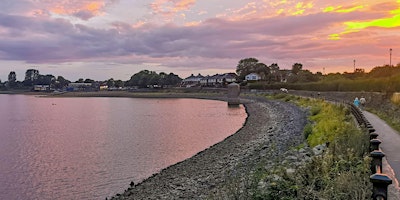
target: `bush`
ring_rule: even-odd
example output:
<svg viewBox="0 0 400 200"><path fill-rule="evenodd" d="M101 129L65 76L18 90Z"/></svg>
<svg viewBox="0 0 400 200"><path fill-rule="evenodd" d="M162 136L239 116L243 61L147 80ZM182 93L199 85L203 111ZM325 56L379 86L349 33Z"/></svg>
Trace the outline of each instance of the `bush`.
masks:
<svg viewBox="0 0 400 200"><path fill-rule="evenodd" d="M303 133L308 140L311 146L328 142L329 146L325 153L320 156L313 157L311 161L298 169L291 175L287 174L284 167L277 167L276 169L265 171L263 176L259 175L260 180L266 181L270 183L266 191L262 191L254 192L255 195L253 199L369 199L371 195L371 184L369 181L370 168L369 170L370 160L367 155L368 151L368 135L356 127L355 123L351 123L352 116L346 107L330 104L321 100L307 99L301 98L294 102L310 110L310 114L309 118L311 122L305 126ZM281 178L269 180L268 177L274 177L274 175Z"/></svg>

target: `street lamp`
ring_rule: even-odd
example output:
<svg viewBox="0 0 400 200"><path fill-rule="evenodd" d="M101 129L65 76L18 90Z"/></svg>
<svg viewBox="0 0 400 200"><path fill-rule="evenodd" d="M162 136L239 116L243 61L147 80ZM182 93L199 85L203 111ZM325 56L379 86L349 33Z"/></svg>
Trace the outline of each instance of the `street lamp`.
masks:
<svg viewBox="0 0 400 200"><path fill-rule="evenodd" d="M392 56L392 48L390 48L390 65L388 66L392 66L391 62L392 58L391 60Z"/></svg>

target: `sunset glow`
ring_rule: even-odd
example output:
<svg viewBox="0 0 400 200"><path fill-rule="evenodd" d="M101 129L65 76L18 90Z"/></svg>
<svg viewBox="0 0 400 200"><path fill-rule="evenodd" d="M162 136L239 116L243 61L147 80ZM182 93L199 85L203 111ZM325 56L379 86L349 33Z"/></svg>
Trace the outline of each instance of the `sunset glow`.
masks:
<svg viewBox="0 0 400 200"><path fill-rule="evenodd" d="M184 78L193 73L209 74L233 72L239 60L249 57L254 57L266 64L277 63L281 69L290 69L293 63L300 62L304 68L316 72L325 69L325 73L350 71L353 67L353 60L357 60L358 67L368 71L376 66L381 66L389 63L389 49L393 49L392 54L392 61L395 65L400 62L398 50L400 45L396 42L400 35L400 0L394 1L385 0L381 1L364 0L358 1L342 1L308 0L298 1L276 0L235 1L227 0L214 1L182 0L81 0L59 1L40 0L36 1L25 0L15 1L8 0L0 9L0 78L3 82L10 71L16 71L18 80L22 79L26 69L35 68L44 74L63 75L68 79L89 78L100 80L111 78L126 80L135 73L143 69L156 71L173 72ZM157 63L152 66L145 63Z"/></svg>

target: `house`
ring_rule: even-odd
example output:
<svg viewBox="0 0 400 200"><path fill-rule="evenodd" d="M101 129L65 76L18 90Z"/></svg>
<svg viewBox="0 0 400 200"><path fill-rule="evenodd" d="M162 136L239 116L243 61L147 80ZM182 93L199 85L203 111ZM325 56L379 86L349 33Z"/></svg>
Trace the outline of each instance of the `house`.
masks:
<svg viewBox="0 0 400 200"><path fill-rule="evenodd" d="M195 76L192 74L188 77L183 80L182 79L181 86L185 86L189 87L193 86L200 85L200 81L205 77L203 76L200 73L196 76Z"/></svg>
<svg viewBox="0 0 400 200"><path fill-rule="evenodd" d="M50 91L51 90L50 85L34 85L33 90L36 91Z"/></svg>
<svg viewBox="0 0 400 200"><path fill-rule="evenodd" d="M227 84L228 82L228 84L231 83L236 82L237 80L237 75L234 73L225 73L224 76L224 78Z"/></svg>
<svg viewBox="0 0 400 200"><path fill-rule="evenodd" d="M220 86L231 83L236 82L236 74L234 73L227 73L223 74L216 74L212 76L207 76L203 78L200 82L202 86Z"/></svg>
<svg viewBox="0 0 400 200"><path fill-rule="evenodd" d="M98 91L100 87L100 85L95 83L69 83L67 89L67 91Z"/></svg>
<svg viewBox="0 0 400 200"><path fill-rule="evenodd" d="M210 85L209 80L210 80L210 76L208 75L206 76L200 80L201 87L202 86L206 86Z"/></svg>
<svg viewBox="0 0 400 200"><path fill-rule="evenodd" d="M245 78L246 81L256 81L261 80L261 76L259 74L255 73L251 73L245 76Z"/></svg>

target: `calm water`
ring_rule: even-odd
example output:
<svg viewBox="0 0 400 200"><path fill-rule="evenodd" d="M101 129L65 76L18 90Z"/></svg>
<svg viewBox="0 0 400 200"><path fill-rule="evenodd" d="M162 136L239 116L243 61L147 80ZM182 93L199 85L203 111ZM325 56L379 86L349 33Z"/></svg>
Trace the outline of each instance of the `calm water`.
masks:
<svg viewBox="0 0 400 200"><path fill-rule="evenodd" d="M15 95L0 95L0 199L104 199L122 191L128 187L131 180L136 183L166 167L190 157L225 138L238 130L244 123L246 116L244 108L228 108L226 102L190 99L144 99L122 98L38 98L33 96Z"/></svg>

